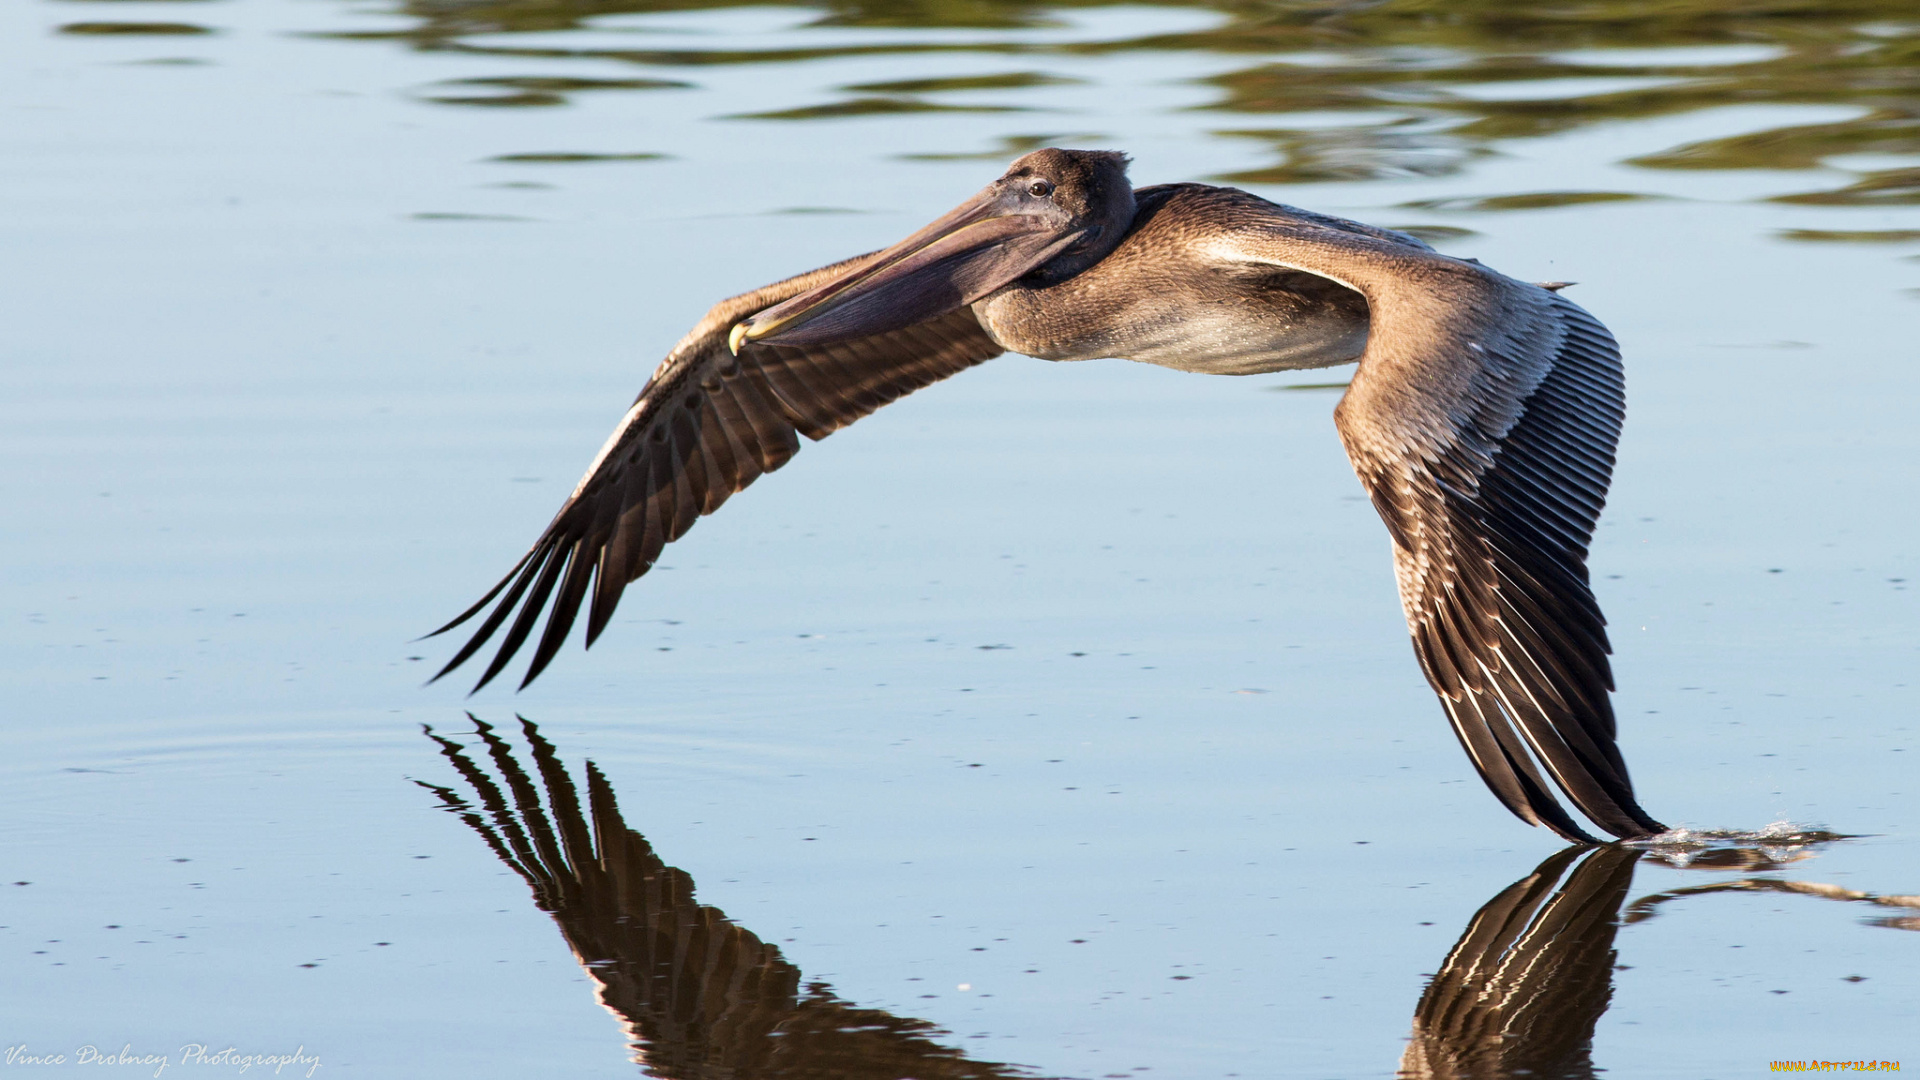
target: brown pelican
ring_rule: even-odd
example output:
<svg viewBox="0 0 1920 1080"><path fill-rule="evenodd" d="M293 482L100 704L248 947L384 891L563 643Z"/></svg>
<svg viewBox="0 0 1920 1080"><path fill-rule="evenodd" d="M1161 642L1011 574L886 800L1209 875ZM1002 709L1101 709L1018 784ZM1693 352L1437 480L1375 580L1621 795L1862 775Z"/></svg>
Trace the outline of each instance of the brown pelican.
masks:
<svg viewBox="0 0 1920 1080"><path fill-rule="evenodd" d="M1571 840L1593 842L1553 796L1548 778L1605 831L1632 839L1664 830L1637 805L1616 740L1605 622L1590 589L1584 560L1610 477L1624 404L1619 348L1601 323L1548 285L1530 285L1435 251L1412 236L1271 203L1240 190L1188 183L1132 188L1121 153L1046 149L1024 156L978 195L896 245L720 302L665 358L540 539L503 580L438 634L494 607L439 675L463 664L506 623L507 634L475 690L497 675L552 605L522 687L549 664L590 594L586 644L602 633L624 589L700 517L798 451L798 434L817 440L895 399L1009 350L1054 361L1117 357L1210 374L1248 374L1360 361L1335 416L1346 451L1392 537L1400 593L1419 662L1481 777L1513 814Z"/></svg>

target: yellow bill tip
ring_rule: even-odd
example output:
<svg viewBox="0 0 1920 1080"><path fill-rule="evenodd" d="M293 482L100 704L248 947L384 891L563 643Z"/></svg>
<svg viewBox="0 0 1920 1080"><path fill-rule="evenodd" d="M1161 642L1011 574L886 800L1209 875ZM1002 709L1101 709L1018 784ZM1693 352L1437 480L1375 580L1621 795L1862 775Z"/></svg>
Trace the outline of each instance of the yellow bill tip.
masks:
<svg viewBox="0 0 1920 1080"><path fill-rule="evenodd" d="M731 352L737 356L748 338L749 333L746 324L744 322L733 325L728 337L728 345Z"/></svg>

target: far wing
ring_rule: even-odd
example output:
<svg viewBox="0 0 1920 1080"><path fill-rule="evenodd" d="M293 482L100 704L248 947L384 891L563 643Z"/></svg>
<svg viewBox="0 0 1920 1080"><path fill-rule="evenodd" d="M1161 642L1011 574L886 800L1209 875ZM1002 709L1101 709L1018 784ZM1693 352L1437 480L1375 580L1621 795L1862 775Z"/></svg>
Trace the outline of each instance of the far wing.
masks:
<svg viewBox="0 0 1920 1080"><path fill-rule="evenodd" d="M1332 278L1362 292L1369 304L1369 341L1355 378L1334 415L1350 458L1393 537L1399 587L1415 650L1460 739L1486 783L1517 816L1574 840L1592 840L1555 800L1541 769L1600 827L1622 837L1646 836L1664 829L1638 806L1616 741L1605 621L1591 591L1585 559L1610 478L1624 407L1622 361L1612 336L1593 316L1550 289L1514 281L1479 265L1277 207L1273 222L1239 230L1223 244L1224 254L1286 265Z"/></svg>
<svg viewBox="0 0 1920 1080"><path fill-rule="evenodd" d="M662 362L560 511L521 561L477 603L434 634L459 626L493 603L493 609L436 679L464 663L506 623L507 633L475 689L491 681L525 642L551 599L551 610L521 687L535 679L557 653L590 591L587 645L604 631L625 586L651 568L663 548L763 473L777 469L797 452L801 433L816 441L901 396L998 355L1002 351L966 307L896 331L830 345L787 347L749 342L736 357L726 343L732 325L868 258L864 255L717 304Z"/></svg>

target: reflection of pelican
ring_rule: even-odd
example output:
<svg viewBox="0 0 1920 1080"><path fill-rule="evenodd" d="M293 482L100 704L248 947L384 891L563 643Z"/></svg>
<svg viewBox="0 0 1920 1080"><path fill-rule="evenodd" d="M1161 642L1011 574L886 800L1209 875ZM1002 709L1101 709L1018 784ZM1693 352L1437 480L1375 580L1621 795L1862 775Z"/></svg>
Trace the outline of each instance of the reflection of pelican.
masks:
<svg viewBox="0 0 1920 1080"><path fill-rule="evenodd" d="M992 1080L1031 1075L1012 1066L974 1061L935 1041L943 1033L927 1022L853 1006L816 981L802 989L800 972L773 946L694 898L694 881L682 870L665 864L642 835L628 828L605 777L588 762L585 805L553 748L528 720L521 723L534 760L530 771L490 725L474 720L497 780L459 745L428 731L473 794L423 782L532 888L535 903L552 917L597 988L599 1000L623 1022L638 1062L654 1075L682 1080L899 1080ZM1744 846L1758 836L1721 833L1674 862L1672 849L1613 846L1558 851L1478 910L1420 997L1398 1076L1423 1080L1592 1080L1591 1041L1597 1023L1610 1004L1616 928L1652 918L1661 904L1685 896L1767 889L1915 911L1920 897L1875 895L1819 884L1752 877L1655 893L1623 908L1636 864L1644 854L1680 869L1772 868L1803 858L1838 835L1810 832L1760 848ZM1874 925L1920 930L1920 919L1875 919ZM1724 853L1724 860L1700 860L1702 850Z"/></svg>
<svg viewBox="0 0 1920 1080"><path fill-rule="evenodd" d="M544 534L508 576L443 632L499 602L440 674L465 662L505 624L506 636L479 685L496 677L553 602L523 686L549 664L590 595L586 642L602 633L624 589L701 516L798 450L798 433L817 440L896 398L1009 350L1058 361L1115 356L1203 373L1246 374L1361 361L1335 416L1348 454L1393 537L1400 591L1418 657L1479 773L1510 811L1570 839L1591 840L1553 797L1547 776L1604 830L1629 838L1662 830L1637 804L1615 740L1607 635L1584 568L1587 548L1608 484L1624 404L1617 345L1597 320L1556 293L1438 253L1407 235L1280 206L1236 190L1185 183L1132 189L1121 154L1047 149L1027 155L974 198L897 245L719 303L668 355Z"/></svg>
<svg viewBox="0 0 1920 1080"><path fill-rule="evenodd" d="M1682 897L1733 892L1777 892L1864 903L1908 911L1920 909L1920 896L1876 895L1823 884L1753 876L1664 891L1625 904L1635 865L1645 855L1676 870L1772 870L1811 857L1819 846L1848 837L1815 829L1780 835L1761 833L1697 833L1684 842L1644 847L1613 845L1592 850L1564 849L1493 898L1477 912L1422 995L1398 1076L1414 1080L1495 1080L1521 1076L1545 1080L1593 1080L1591 1045L1595 1026L1610 1004L1616 929L1653 918L1662 904ZM1869 920L1873 926L1920 930L1920 917L1906 916Z"/></svg>
<svg viewBox="0 0 1920 1080"><path fill-rule="evenodd" d="M1820 883L1774 878L1749 877L1736 880L1674 889L1640 898L1630 906L1623 921L1630 925L1653 918L1662 904L1684 897L1729 892L1771 892L1866 904L1907 912L1920 911L1920 895L1881 895ZM1920 914L1903 914L1867 920L1869 925L1893 929L1920 931Z"/></svg>
<svg viewBox="0 0 1920 1080"><path fill-rule="evenodd" d="M1550 857L1532 873L1500 893L1479 910L1420 999L1399 1075L1424 1080L1474 1080L1522 1075L1550 1080L1592 1080L1591 1042L1595 1025L1609 1005L1618 915L1641 851L1611 846L1584 853L1568 848Z"/></svg>
<svg viewBox="0 0 1920 1080"><path fill-rule="evenodd" d="M600 1002L624 1022L638 1062L654 1075L679 1080L751 1080L759 1078L978 1080L1029 1075L1004 1065L974 1061L931 1040L941 1032L930 1023L844 1003L818 981L801 990L799 971L774 947L694 898L694 882L684 871L664 864L641 834L627 828L605 777L589 762L584 812L572 779L531 722L522 722L540 780L538 787L490 725L475 720L501 781L493 781L455 742L433 736L479 800L477 807L451 788L425 784L482 837L496 855L531 885L537 905L554 918L582 966L597 984Z"/></svg>

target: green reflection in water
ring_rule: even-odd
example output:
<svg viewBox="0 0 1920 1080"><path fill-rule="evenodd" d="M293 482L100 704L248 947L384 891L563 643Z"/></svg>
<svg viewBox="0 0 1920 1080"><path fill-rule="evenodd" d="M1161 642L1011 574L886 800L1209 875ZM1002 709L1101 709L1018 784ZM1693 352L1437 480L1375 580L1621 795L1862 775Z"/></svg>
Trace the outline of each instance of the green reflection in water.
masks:
<svg viewBox="0 0 1920 1080"><path fill-rule="evenodd" d="M883 94L912 94L976 90L1015 89L1044 86L1072 84L1079 81L1038 72L1018 72L1009 74L920 79L848 85L844 90Z"/></svg>
<svg viewBox="0 0 1920 1080"><path fill-rule="evenodd" d="M1774 197L1776 202L1816 205L1856 205L1867 206L1920 205L1920 169L1895 169L1867 173L1863 179L1845 188L1833 191Z"/></svg>
<svg viewBox="0 0 1920 1080"><path fill-rule="evenodd" d="M70 35L95 36L191 36L210 35L218 32L212 29L185 23L157 22L80 22L63 25L57 29L59 33Z"/></svg>
<svg viewBox="0 0 1920 1080"><path fill-rule="evenodd" d="M1920 230L1835 230L1795 229L1781 231L1778 235L1788 240L1822 242L1885 243L1899 243L1920 241Z"/></svg>
<svg viewBox="0 0 1920 1080"><path fill-rule="evenodd" d="M1554 208L1574 205L1639 200L1649 196L1624 192L1577 191L1573 192L1544 192L1470 198L1454 198L1412 201L1400 205L1411 208L1457 211L1480 211Z"/></svg>
<svg viewBox="0 0 1920 1080"><path fill-rule="evenodd" d="M1406 233L1433 245L1438 246L1448 241L1479 235L1476 230L1454 226L1427 224L1390 225L1388 227Z"/></svg>
<svg viewBox="0 0 1920 1080"><path fill-rule="evenodd" d="M454 93L427 94L424 99L441 104L502 107L551 106L567 104L569 92L611 90L683 89L693 85L682 81L640 78L617 79L546 76L514 76L448 80L435 85L457 89ZM473 88L491 92L477 94L460 92L463 88Z"/></svg>
<svg viewBox="0 0 1920 1080"><path fill-rule="evenodd" d="M862 97L843 102L735 115L729 119L774 120L810 120L907 113L942 112L961 112L974 113L1023 111L1016 108L1000 106L938 104L904 97Z"/></svg>
<svg viewBox="0 0 1920 1080"><path fill-rule="evenodd" d="M1675 115L1733 105L1849 106L1859 115L1687 143L1632 159L1645 169L1813 169L1842 154L1920 155L1920 22L1910 0L1611 0L1543 6L1524 0L1397 0L1364 4L1177 0L1154 7L1218 15L1209 29L1092 41L1072 41L1073 21L1114 5L1078 0L1043 5L972 0L876 0L751 8L790 7L797 18L760 48L714 48L723 39L640 34L647 47L496 40L492 35L583 31L603 17L745 9L723 0L478 0L408 0L398 9L416 21L406 28L347 36L406 41L415 47L516 58L580 59L665 67L786 62L846 56L935 52L1085 56L1146 50L1207 52L1248 58L1247 65L1206 79L1220 94L1207 111L1296 120L1218 133L1266 143L1275 163L1220 178L1233 182L1277 184L1451 175L1492 152L1497 141L1541 137L1605 122ZM804 121L891 113L1020 107L1002 103L957 105L919 97L951 91L1016 92L1060 81L1042 68L1018 72L854 85L849 99L744 114L747 118ZM1883 168L1779 201L1830 206L1888 206L1920 203L1915 168ZM1475 210L1526 209L1630 194L1573 192L1489 198ZM460 104L547 104L557 89L522 88L525 96L455 101ZM1046 141L1019 137L980 157L1009 157ZM884 32L904 30L979 31L936 39Z"/></svg>
<svg viewBox="0 0 1920 1080"><path fill-rule="evenodd" d="M655 161L666 160L670 155L646 152L622 153L564 152L529 152L494 156L485 160L495 163L530 164L566 164Z"/></svg>

